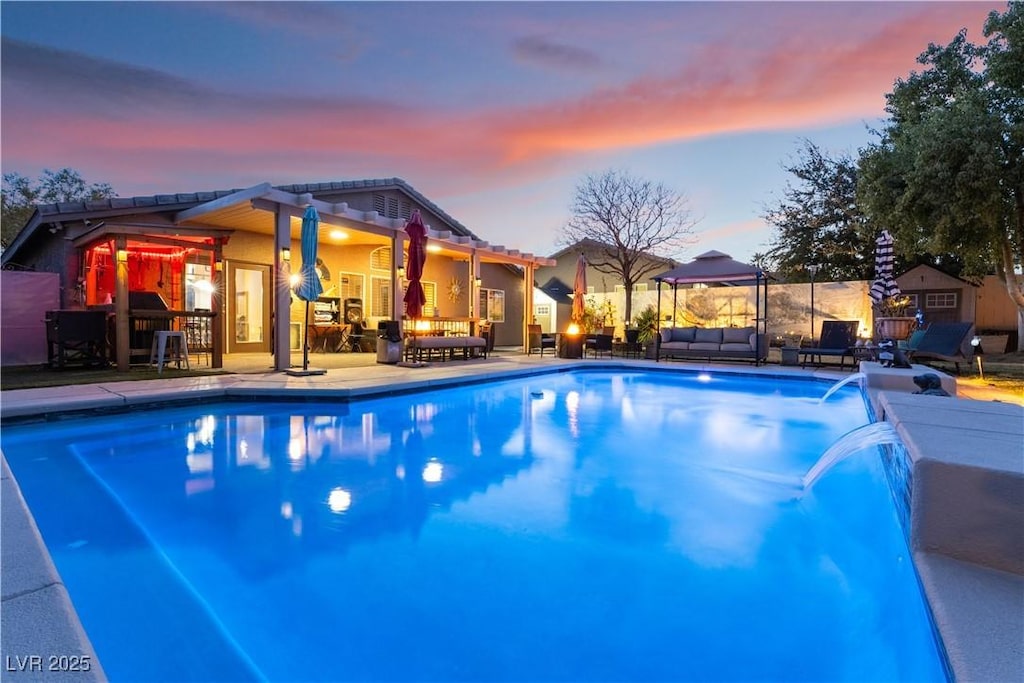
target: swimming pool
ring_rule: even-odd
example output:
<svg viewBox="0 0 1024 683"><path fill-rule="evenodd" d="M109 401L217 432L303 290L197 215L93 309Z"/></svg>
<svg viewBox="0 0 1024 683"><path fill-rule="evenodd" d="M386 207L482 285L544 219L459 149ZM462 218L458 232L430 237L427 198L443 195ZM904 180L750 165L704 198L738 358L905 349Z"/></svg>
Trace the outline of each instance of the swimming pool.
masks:
<svg viewBox="0 0 1024 683"><path fill-rule="evenodd" d="M850 457L805 493L796 483L833 441L869 419L859 390L843 389L821 406L822 383L675 372L607 372L596 369L345 403L235 403L191 406L3 429L2 446L106 671L113 680L754 680L941 680L945 677L879 457Z"/></svg>

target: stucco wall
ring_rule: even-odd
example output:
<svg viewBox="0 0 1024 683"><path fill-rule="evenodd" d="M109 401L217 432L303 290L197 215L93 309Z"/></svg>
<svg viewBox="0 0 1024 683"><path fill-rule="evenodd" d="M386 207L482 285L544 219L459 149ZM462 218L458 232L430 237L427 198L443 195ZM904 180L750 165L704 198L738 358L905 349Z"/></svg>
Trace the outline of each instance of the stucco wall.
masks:
<svg viewBox="0 0 1024 683"><path fill-rule="evenodd" d="M812 334L811 324L810 285L806 283L798 284L770 284L768 289L767 328L770 336L787 335L819 336L822 322L826 320L859 320L862 331L870 330L872 319L871 301L867 293L871 283L863 281L814 283L814 329ZM753 287L714 287L691 289L679 289L674 299L672 287L662 287L661 308L662 320L674 318L678 326L695 325L705 327L744 327L754 325L756 299ZM609 294L596 294L590 297L599 306L606 300L611 302L619 319L624 312L625 294L613 293ZM657 290L651 292L634 294L633 306L634 317L648 305L658 306ZM622 332L622 320L617 320L618 332Z"/></svg>

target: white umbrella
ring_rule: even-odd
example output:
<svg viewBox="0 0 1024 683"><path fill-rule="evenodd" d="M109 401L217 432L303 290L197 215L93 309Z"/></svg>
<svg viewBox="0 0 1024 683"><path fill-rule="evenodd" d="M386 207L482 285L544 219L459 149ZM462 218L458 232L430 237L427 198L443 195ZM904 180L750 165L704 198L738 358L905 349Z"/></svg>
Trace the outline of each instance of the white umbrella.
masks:
<svg viewBox="0 0 1024 683"><path fill-rule="evenodd" d="M883 230L876 240L875 261L876 277L870 288L869 295L873 302L878 303L884 299L899 296L901 291L898 284L894 278L894 254L893 245L894 241L891 235L887 230Z"/></svg>

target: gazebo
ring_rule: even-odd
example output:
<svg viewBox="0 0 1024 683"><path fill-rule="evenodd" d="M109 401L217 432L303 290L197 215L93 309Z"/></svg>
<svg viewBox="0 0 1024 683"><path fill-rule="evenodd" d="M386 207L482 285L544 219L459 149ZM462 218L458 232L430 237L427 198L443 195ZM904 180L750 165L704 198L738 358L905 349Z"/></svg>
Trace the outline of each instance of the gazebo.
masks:
<svg viewBox="0 0 1024 683"><path fill-rule="evenodd" d="M712 250L697 256L694 260L652 277L658 284L658 309L659 331L661 326L661 292L663 283L670 283L673 288L673 312L677 303L678 289L679 285L712 284L724 286L753 286L755 290L755 327L757 332L767 334L767 291L769 275L759 267L736 261L727 254Z"/></svg>

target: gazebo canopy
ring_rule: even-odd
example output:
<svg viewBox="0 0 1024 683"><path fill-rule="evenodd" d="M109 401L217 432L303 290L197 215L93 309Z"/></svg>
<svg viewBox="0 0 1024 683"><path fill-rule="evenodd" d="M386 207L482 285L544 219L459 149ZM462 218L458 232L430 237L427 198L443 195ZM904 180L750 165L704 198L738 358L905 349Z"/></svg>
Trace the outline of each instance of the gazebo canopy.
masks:
<svg viewBox="0 0 1024 683"><path fill-rule="evenodd" d="M767 277L761 268L736 261L726 254L712 250L699 255L692 261L655 276L652 279L660 283L665 282L673 285L705 283L718 283L731 286L754 286Z"/></svg>

